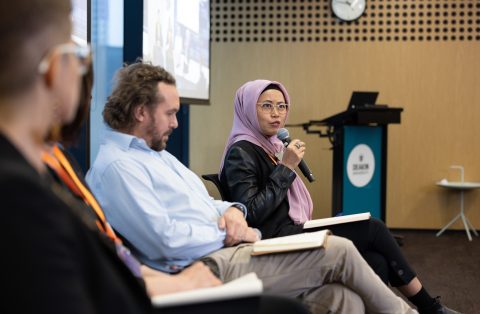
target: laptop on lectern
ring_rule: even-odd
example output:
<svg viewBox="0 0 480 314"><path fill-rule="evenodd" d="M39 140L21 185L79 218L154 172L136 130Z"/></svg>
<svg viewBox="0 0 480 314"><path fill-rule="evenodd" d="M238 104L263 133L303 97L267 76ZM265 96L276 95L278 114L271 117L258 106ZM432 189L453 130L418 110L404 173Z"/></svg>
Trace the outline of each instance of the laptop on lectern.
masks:
<svg viewBox="0 0 480 314"><path fill-rule="evenodd" d="M375 105L379 92L354 91L353 90L351 98L348 105L347 110L351 110L359 108L364 108L368 106L372 106Z"/></svg>

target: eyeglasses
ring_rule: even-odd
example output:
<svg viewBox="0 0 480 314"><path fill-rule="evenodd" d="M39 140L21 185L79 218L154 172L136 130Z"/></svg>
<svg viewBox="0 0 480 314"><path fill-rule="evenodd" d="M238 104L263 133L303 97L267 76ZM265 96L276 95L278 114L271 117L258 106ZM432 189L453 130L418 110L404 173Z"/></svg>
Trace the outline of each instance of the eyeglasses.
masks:
<svg viewBox="0 0 480 314"><path fill-rule="evenodd" d="M280 114L285 114L288 112L289 106L288 104L284 103L278 103L274 104L271 102L264 102L262 103L256 103L258 104L262 112L267 114L269 113L273 113L273 112L276 107L277 112Z"/></svg>
<svg viewBox="0 0 480 314"><path fill-rule="evenodd" d="M39 64L38 69L39 74L45 74L49 68L51 60L51 56L54 51L59 54L74 54L78 60L80 65L79 74L84 75L88 70L91 60L91 49L89 45L79 45L75 43L64 43L53 47L50 52L43 58Z"/></svg>

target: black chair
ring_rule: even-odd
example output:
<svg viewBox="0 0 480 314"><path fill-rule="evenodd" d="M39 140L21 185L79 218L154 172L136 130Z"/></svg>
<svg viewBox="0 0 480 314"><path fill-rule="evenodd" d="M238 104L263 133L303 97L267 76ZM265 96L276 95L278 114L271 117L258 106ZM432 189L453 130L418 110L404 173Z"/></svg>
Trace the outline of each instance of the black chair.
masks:
<svg viewBox="0 0 480 314"><path fill-rule="evenodd" d="M217 173L213 174L206 174L202 175L202 178L208 181L209 181L213 182L219 192L222 199L223 200L227 199L226 198L226 196L223 190L222 189L220 180Z"/></svg>

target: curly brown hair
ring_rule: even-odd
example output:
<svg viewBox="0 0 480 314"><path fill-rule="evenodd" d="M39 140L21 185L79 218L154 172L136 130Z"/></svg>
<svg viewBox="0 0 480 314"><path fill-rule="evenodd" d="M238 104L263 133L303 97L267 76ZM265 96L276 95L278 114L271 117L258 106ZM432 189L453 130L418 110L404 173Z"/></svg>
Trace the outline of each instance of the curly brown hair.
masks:
<svg viewBox="0 0 480 314"><path fill-rule="evenodd" d="M123 131L131 131L135 124L134 109L141 105L145 105L152 112L155 107L164 100L163 95L159 94L158 83L162 82L171 85L175 85L175 79L170 73L160 66L155 66L148 62L137 60L137 62L129 65L126 65L116 73L116 84L112 93L108 98L103 113L104 122L113 129Z"/></svg>

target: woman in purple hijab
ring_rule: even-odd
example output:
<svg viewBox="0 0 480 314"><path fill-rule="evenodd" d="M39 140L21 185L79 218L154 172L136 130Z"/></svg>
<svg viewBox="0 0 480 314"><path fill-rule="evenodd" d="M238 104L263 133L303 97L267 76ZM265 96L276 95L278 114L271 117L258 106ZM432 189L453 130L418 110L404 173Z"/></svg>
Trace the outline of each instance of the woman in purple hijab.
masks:
<svg viewBox="0 0 480 314"><path fill-rule="evenodd" d="M224 150L220 172L221 187L227 201L242 202L248 209L247 221L249 225L260 230L264 239L294 234L303 233L303 224L312 217L313 203L307 188L294 170L305 155L306 143L294 138L286 148L277 137L278 130L284 126L292 107L288 93L284 86L279 82L266 80L254 80L246 83L237 90L234 101L234 116L233 125ZM328 227L334 234L350 239L377 274L387 283L398 288L410 301L416 305L420 313L454 313L440 304L438 298L432 298L422 285L403 255L395 240L385 225L373 217L371 220Z"/></svg>

